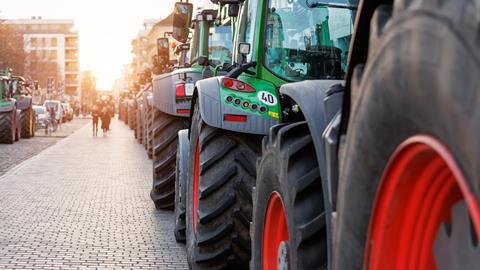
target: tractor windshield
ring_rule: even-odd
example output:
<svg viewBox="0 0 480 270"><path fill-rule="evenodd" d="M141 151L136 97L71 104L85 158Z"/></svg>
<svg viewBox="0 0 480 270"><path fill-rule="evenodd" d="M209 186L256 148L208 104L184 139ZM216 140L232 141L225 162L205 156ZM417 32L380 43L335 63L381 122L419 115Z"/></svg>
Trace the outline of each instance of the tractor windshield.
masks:
<svg viewBox="0 0 480 270"><path fill-rule="evenodd" d="M312 0L270 0L268 5L265 38L265 66L276 75L288 81L298 81L312 79L343 79L346 68L349 46L353 28L356 5L347 0L326 1Z"/></svg>
<svg viewBox="0 0 480 270"><path fill-rule="evenodd" d="M231 25L222 25L218 26L210 27L209 52L209 59L213 66L220 65L224 63L231 63L232 59L232 29Z"/></svg>

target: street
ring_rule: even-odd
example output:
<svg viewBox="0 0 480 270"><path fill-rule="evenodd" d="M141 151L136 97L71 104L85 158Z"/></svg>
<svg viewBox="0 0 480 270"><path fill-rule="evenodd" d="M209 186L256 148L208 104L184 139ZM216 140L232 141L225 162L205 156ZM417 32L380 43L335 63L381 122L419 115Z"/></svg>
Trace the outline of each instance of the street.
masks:
<svg viewBox="0 0 480 270"><path fill-rule="evenodd" d="M0 269L83 269L87 268L104 269L132 268L141 269L187 269L186 258L183 246L175 242L173 234L173 212L156 211L149 197L151 186L152 165L148 159L142 146L137 143L126 126L115 119L112 123L112 129L107 136L92 137L90 123L84 126L72 135L58 142L0 176L0 229Z"/></svg>

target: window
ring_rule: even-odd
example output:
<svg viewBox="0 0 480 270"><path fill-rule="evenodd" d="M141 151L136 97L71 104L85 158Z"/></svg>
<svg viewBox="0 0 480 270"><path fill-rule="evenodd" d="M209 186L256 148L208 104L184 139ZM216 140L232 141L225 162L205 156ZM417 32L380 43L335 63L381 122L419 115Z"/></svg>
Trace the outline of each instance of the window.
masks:
<svg viewBox="0 0 480 270"><path fill-rule="evenodd" d="M32 47L37 46L37 41L38 43L37 38L33 37L31 38L30 39L30 46Z"/></svg>
<svg viewBox="0 0 480 270"><path fill-rule="evenodd" d="M213 66L220 65L224 63L231 63L232 59L232 28L230 24L227 25L215 26L210 27L209 48L208 47L209 53L209 59L213 65Z"/></svg>
<svg viewBox="0 0 480 270"><path fill-rule="evenodd" d="M349 5L348 0L325 1L321 0L270 0L267 12L265 38L265 66L275 74L283 79L291 81L298 81L310 79L342 79L345 73L349 46L353 28L354 17L356 8Z"/></svg>
<svg viewBox="0 0 480 270"><path fill-rule="evenodd" d="M239 32L235 50L238 50L238 42L244 42L249 43L253 47L254 45L254 27L255 22L254 22L256 15L255 13L257 9L257 1L246 0L242 7L242 11L240 15L240 19L238 31ZM253 48L252 49L251 52L246 59L238 59L237 57L233 60L236 62L251 61L251 59Z"/></svg>
<svg viewBox="0 0 480 270"><path fill-rule="evenodd" d="M55 60L53 61L57 60L57 51L55 50L51 50L50 52L49 50L49 54L48 56L49 60Z"/></svg>

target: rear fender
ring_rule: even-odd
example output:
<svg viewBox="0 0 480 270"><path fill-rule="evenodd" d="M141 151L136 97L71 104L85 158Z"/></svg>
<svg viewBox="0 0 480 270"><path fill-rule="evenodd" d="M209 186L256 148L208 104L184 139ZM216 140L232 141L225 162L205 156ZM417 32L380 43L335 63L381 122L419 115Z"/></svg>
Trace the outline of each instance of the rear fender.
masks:
<svg viewBox="0 0 480 270"><path fill-rule="evenodd" d="M190 113L191 101L191 97L186 97L185 99L177 100L175 96L176 85L182 83L194 85L196 81L202 79L202 74L191 69L187 69L183 72L180 70L169 73L156 76L153 80L153 104L155 108L165 113L176 116L183 117L188 117Z"/></svg>
<svg viewBox="0 0 480 270"><path fill-rule="evenodd" d="M179 184L181 195L182 200L184 203L186 191L186 182L184 182L187 178L188 168L189 144L189 137L187 129L183 129L178 132L178 143L177 154L178 166L177 171L178 175L176 175L176 181L180 181Z"/></svg>
<svg viewBox="0 0 480 270"><path fill-rule="evenodd" d="M0 102L0 112L9 112L15 110L15 101L11 101L7 102Z"/></svg>
<svg viewBox="0 0 480 270"><path fill-rule="evenodd" d="M252 113L247 109L242 109L241 106L234 106L228 103L223 100L226 95L221 91L224 91L220 85L220 80L224 77L213 77L196 82L196 100L199 104L200 113L203 121L207 124L211 126L227 130L251 134L258 134L267 135L269 131L270 127L278 123L278 115L277 118L268 117L266 112L264 116ZM242 122L232 121L228 121L225 119L225 115L237 115L246 116L246 121ZM240 96L243 94L236 91L236 96Z"/></svg>
<svg viewBox="0 0 480 270"><path fill-rule="evenodd" d="M26 110L30 108L32 103L32 97L30 96L19 96L21 97L17 98L17 109L24 110Z"/></svg>
<svg viewBox="0 0 480 270"><path fill-rule="evenodd" d="M330 155L327 155L326 148L330 154L332 148L328 141L324 140L324 134L327 129L332 132L332 125L328 125L336 119L339 125L338 118L342 104L343 94L343 88L340 84L344 81L324 80L316 80L314 81L306 81L295 83L291 83L281 86L280 93L292 99L299 107L308 125L313 140L322 183L322 189L326 214L328 240L330 247L332 244L332 230L333 196L331 179L329 177L332 163ZM329 261L331 256L329 247Z"/></svg>

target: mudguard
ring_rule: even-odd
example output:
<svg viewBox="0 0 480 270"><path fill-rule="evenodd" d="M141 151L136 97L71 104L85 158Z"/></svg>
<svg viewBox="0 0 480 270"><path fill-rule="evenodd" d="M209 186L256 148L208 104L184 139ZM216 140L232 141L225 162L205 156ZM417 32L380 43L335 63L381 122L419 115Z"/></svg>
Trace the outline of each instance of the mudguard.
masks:
<svg viewBox="0 0 480 270"><path fill-rule="evenodd" d="M153 104L156 109L168 114L181 117L189 117L191 104L191 96L181 100L176 100L175 94L176 88L175 90L176 85L182 83L194 85L196 81L202 79L201 69L195 68L185 68L176 70L170 73L158 75L153 78Z"/></svg>
<svg viewBox="0 0 480 270"><path fill-rule="evenodd" d="M186 181L188 173L188 165L189 147L188 129L183 129L178 132L178 137L177 160L177 165L178 163L176 174L176 180L178 184L180 193L179 199L180 197L179 203L181 204L181 208L185 209L186 191L186 185L187 185Z"/></svg>
<svg viewBox="0 0 480 270"><path fill-rule="evenodd" d="M15 101L11 101L9 102L1 102L0 105L0 112L8 112L14 110L16 106L15 105Z"/></svg>
<svg viewBox="0 0 480 270"><path fill-rule="evenodd" d="M17 103L17 109L22 110L26 110L31 107L32 101L32 97L30 96L21 96L17 98L16 97Z"/></svg>
<svg viewBox="0 0 480 270"><path fill-rule="evenodd" d="M199 102L200 113L203 121L210 126L232 131L253 134L268 135L270 127L278 123L278 120L270 117L256 115L226 104L222 100L220 81L223 77L218 76L198 81L196 85L197 98L196 102ZM244 122L225 121L223 116L227 114L232 115L247 115L247 120Z"/></svg>
<svg viewBox="0 0 480 270"><path fill-rule="evenodd" d="M149 91L146 91L144 94L144 104L145 104L150 107L153 106L153 93Z"/></svg>
<svg viewBox="0 0 480 270"><path fill-rule="evenodd" d="M314 81L306 81L295 83L289 83L281 86L280 93L289 97L299 106L308 125L313 141L318 162L323 189L324 205L325 206L329 245L332 244L332 219L333 207L332 200L333 195L332 188L332 184L330 180L328 171L330 159L326 152L324 133L328 130L332 130L331 120L338 119L342 105L343 93L342 81L332 80L316 80ZM331 150L327 141L327 148Z"/></svg>

